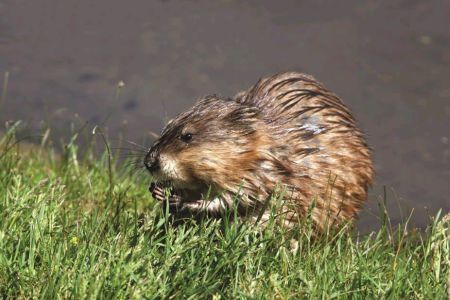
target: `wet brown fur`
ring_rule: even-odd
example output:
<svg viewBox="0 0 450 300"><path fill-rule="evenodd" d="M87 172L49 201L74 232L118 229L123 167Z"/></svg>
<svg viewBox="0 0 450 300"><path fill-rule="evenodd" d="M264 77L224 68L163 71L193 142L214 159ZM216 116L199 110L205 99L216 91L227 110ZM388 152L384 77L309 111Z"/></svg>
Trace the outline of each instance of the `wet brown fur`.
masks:
<svg viewBox="0 0 450 300"><path fill-rule="evenodd" d="M231 100L212 95L200 100L190 109L182 113L169 123L148 153L146 160L151 156L158 159L162 165L160 170L152 173L156 179L169 181L179 193L169 200L177 203L175 212L186 213L205 212L219 217L227 207L234 207L237 193L239 197L238 209L242 217L255 218L264 203L276 191L284 191L286 204L281 212L287 225L305 218L309 210L317 229L324 229L327 224L340 224L354 220L367 197L367 189L372 184L373 170L369 149L349 110L338 97L309 75L292 72L279 74L260 80L247 91L239 93ZM192 133L193 139L186 143L180 137L188 132Z"/></svg>

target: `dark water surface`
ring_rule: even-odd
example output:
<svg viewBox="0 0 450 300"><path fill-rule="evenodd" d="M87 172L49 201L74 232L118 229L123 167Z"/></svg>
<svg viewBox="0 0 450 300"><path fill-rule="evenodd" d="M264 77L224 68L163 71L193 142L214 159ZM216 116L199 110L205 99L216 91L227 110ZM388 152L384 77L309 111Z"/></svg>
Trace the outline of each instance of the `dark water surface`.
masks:
<svg viewBox="0 0 450 300"><path fill-rule="evenodd" d="M80 119L89 121L91 128L112 112L107 123L111 137L123 130L128 139L140 142L152 131L160 132L165 120L193 104L196 98L212 93L230 96L256 82L258 78L282 71L295 70L312 74L340 96L351 108L365 131L374 150L377 176L370 200L360 222L361 227L373 226L374 220L368 211L376 209L376 202L386 185L388 206L395 223L401 218L398 206L406 214L415 207L412 222L420 226L426 223L428 213L434 214L440 208L450 211L450 1L417 1L409 0L375 1L199 1L40 0L0 0L0 72L10 71L8 96L0 112L0 120L25 119L32 131L39 132L43 119L63 134L77 114ZM116 100L116 85L121 80L126 84Z"/></svg>

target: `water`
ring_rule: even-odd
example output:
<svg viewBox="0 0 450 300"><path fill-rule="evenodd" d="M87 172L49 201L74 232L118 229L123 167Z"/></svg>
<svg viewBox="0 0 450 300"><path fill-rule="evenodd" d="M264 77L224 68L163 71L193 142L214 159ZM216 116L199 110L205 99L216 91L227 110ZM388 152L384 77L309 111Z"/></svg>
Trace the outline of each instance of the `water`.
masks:
<svg viewBox="0 0 450 300"><path fill-rule="evenodd" d="M0 122L15 119L26 120L31 131L36 132L46 121L58 135L67 133L71 121L78 119L89 121L90 128L109 116L107 123L111 137L122 131L128 139L140 142L153 131L159 132L167 119L191 105L199 97L212 93L231 96L255 83L258 78L282 71L295 70L312 74L340 96L350 106L374 149L377 178L369 202L361 218L360 228L373 226L376 222L371 213L386 186L388 209L395 224L414 207L412 223L420 227L426 223L428 214L435 214L439 208L450 211L450 30L450 2L446 1L314 1L156 1L138 0L128 3L116 0L100 0L92 1L9 0L0 2L0 73L11 72L7 101L0 112ZM125 86L116 98L118 81L123 81Z"/></svg>

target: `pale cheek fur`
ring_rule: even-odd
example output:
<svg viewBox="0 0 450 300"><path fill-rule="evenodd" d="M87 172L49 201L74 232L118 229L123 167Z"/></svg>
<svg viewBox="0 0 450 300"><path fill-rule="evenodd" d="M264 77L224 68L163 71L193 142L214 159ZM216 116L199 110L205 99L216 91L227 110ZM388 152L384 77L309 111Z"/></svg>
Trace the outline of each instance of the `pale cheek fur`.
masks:
<svg viewBox="0 0 450 300"><path fill-rule="evenodd" d="M161 171L164 176L171 179L176 180L183 180L182 173L176 160L169 156L161 156L160 159Z"/></svg>

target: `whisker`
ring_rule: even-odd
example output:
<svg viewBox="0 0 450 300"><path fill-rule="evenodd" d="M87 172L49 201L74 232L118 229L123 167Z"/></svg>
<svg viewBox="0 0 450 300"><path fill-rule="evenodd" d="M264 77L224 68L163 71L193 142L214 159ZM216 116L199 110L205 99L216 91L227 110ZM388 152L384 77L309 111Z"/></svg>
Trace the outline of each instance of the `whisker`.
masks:
<svg viewBox="0 0 450 300"><path fill-rule="evenodd" d="M146 151L148 151L148 148L142 145L138 144L135 142L129 140L125 140L126 142L130 144L138 147Z"/></svg>
<svg viewBox="0 0 450 300"><path fill-rule="evenodd" d="M123 167L126 168L142 169L146 169L142 161L140 160L130 160L132 161L127 161L123 162Z"/></svg>
<svg viewBox="0 0 450 300"><path fill-rule="evenodd" d="M148 152L148 150L132 148L122 147L111 147L111 149L117 150L121 150L133 152L146 153Z"/></svg>
<svg viewBox="0 0 450 300"><path fill-rule="evenodd" d="M138 159L143 160L145 156L141 154L129 154L125 153L123 154L119 154L118 157L124 159L128 158L133 159Z"/></svg>
<svg viewBox="0 0 450 300"><path fill-rule="evenodd" d="M150 130L148 132L150 136L156 139L157 139L161 136L160 135Z"/></svg>
<svg viewBox="0 0 450 300"><path fill-rule="evenodd" d="M124 164L125 166L130 165L144 166L143 162L140 160L133 160L129 161L125 161Z"/></svg>

